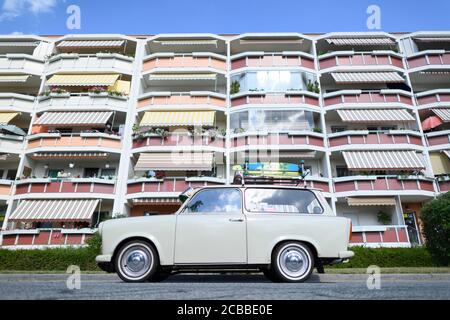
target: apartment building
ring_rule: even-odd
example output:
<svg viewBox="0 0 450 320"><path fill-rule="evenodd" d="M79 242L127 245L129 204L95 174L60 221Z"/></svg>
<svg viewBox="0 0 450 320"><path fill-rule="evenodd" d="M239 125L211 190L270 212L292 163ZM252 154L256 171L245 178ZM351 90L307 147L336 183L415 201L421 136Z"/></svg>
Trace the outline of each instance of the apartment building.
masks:
<svg viewBox="0 0 450 320"><path fill-rule="evenodd" d="M43 38L35 36L0 36L0 200L1 246L26 248L57 245L81 245L91 236L99 222L109 218L174 213L180 205L178 195L187 188L233 183L237 165L248 163L302 163L309 173L305 178L269 178L264 183L297 185L321 189L336 215L351 218L353 225L352 245L406 247L422 244L420 213L422 205L450 188L450 32L419 32L407 34L368 33L333 33L318 35L291 33L258 33L235 35L193 34L163 34L150 36L98 35L72 35Z"/></svg>

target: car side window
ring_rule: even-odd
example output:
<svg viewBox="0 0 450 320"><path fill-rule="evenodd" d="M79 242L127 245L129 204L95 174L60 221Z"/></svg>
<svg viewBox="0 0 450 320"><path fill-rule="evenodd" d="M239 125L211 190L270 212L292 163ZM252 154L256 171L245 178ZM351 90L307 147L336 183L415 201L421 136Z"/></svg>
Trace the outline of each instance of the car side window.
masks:
<svg viewBox="0 0 450 320"><path fill-rule="evenodd" d="M259 189L255 188L250 188L245 191L245 206L247 211L257 213L288 213L311 214L319 214L323 213L323 209L314 193L308 190L294 189L267 189L263 188Z"/></svg>
<svg viewBox="0 0 450 320"><path fill-rule="evenodd" d="M200 191L190 199L182 213L242 213L242 198L240 190L232 188L214 188Z"/></svg>

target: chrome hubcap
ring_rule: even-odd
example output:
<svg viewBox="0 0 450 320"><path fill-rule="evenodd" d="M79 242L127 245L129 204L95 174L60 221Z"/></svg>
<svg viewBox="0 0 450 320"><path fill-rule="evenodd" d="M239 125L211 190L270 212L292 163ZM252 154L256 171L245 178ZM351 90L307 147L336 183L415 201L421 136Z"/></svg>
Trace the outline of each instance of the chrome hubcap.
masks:
<svg viewBox="0 0 450 320"><path fill-rule="evenodd" d="M152 262L152 256L148 249L144 247L139 246L130 248L126 250L122 256L121 260L121 264L123 272L129 277L134 278L138 278L142 276L147 273L151 266Z"/></svg>
<svg viewBox="0 0 450 320"><path fill-rule="evenodd" d="M307 254L300 248L293 246L289 246L282 251L279 256L279 263L281 271L288 277L293 279L302 277L308 270L309 268L309 259Z"/></svg>

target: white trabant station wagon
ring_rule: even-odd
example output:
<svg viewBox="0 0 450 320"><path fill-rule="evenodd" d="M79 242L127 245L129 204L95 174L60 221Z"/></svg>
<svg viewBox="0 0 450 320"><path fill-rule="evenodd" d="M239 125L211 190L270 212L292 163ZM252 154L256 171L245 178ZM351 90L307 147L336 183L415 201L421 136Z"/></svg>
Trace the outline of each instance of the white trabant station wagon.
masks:
<svg viewBox="0 0 450 320"><path fill-rule="evenodd" d="M351 236L351 223L349 219L335 216L320 191L296 187L266 186L250 185L248 186L227 186L199 188L183 198L185 202L174 215L161 215L109 220L100 224L99 229L102 239L102 255L97 256L96 261L103 270L117 273L121 279L127 282L160 281L175 272L213 270L227 271L240 270L261 270L271 281L302 282L310 276L315 266L321 272L324 264L340 262L353 256L353 252L348 250L349 237Z"/></svg>

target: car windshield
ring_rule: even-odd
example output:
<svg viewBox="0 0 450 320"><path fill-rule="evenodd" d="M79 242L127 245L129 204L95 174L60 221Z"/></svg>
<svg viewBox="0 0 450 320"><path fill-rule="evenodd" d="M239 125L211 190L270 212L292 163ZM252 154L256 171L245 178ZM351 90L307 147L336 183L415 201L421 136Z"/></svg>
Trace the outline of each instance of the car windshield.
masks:
<svg viewBox="0 0 450 320"><path fill-rule="evenodd" d="M242 209L241 200L241 194L240 190L233 188L215 188L211 189L201 190L190 199L186 206L184 210L185 213L241 213L241 207Z"/></svg>
<svg viewBox="0 0 450 320"><path fill-rule="evenodd" d="M245 190L245 205L247 211L255 213L289 213L312 214L318 214L323 213L323 209L316 197L314 193L308 190L294 189L264 189L250 188Z"/></svg>

